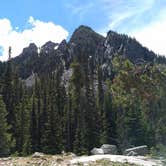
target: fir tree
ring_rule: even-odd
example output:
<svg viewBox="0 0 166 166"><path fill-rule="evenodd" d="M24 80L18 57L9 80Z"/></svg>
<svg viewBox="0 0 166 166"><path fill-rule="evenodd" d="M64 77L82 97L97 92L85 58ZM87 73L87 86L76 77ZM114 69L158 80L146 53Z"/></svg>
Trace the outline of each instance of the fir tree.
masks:
<svg viewBox="0 0 166 166"><path fill-rule="evenodd" d="M139 109L139 105L135 104L134 108L131 106L127 112L127 114L125 118L126 119L127 127L128 137L128 141L131 145L138 146L144 144L145 144L145 128L144 128L142 119L144 119L141 116L141 110Z"/></svg>
<svg viewBox="0 0 166 166"><path fill-rule="evenodd" d="M10 148L12 147L12 143L11 134L8 133L10 132L8 132L10 128L8 124L7 123L7 118L6 120L7 114L7 113L4 102L3 101L2 96L0 96L0 157L2 157L6 156L10 154Z"/></svg>
<svg viewBox="0 0 166 166"><path fill-rule="evenodd" d="M82 102L81 98L82 96L83 78L82 71L81 67L79 63L76 62L72 64L73 72L71 79L72 86L71 95L72 99L71 100L72 103L71 108L74 116L73 121L74 119L72 128L74 132L74 139L73 146L74 144L73 150L75 153L80 154L85 153L84 151L84 147L86 149L84 146L83 140L84 136L84 133L82 129L84 128L83 123L81 122L83 118L84 114L83 109L81 106L81 102Z"/></svg>
<svg viewBox="0 0 166 166"><path fill-rule="evenodd" d="M116 118L116 114L115 110L113 110L112 102L112 98L110 93L108 90L105 94L104 101L104 108L103 112L104 110L102 117L102 126L101 139L100 137L101 144L112 144L117 145L117 135L116 120L117 120ZM109 88L110 85L108 85L109 83L107 84Z"/></svg>
<svg viewBox="0 0 166 166"><path fill-rule="evenodd" d="M5 103L7 112L8 112L7 117L7 121L10 126L11 126L10 131L12 133L14 133L14 123L15 119L14 114L14 110L13 112L14 108L13 97L14 97L13 88L13 83L12 68L11 61L8 61L7 63L7 67L4 80L3 96L3 99Z"/></svg>
<svg viewBox="0 0 166 166"><path fill-rule="evenodd" d="M15 110L16 114L16 123L15 121L16 129L15 133L16 143L16 149L20 155L26 155L31 153L31 149L30 132L30 116L31 110L30 112L31 107L31 103L29 102L28 97L26 94L26 91L23 91L23 97L20 103L16 106Z"/></svg>
<svg viewBox="0 0 166 166"><path fill-rule="evenodd" d="M37 123L36 108L36 104L34 96L33 95L32 104L32 110L30 120L31 121L30 124L30 129L31 141L32 151L34 152L38 150L37 147Z"/></svg>

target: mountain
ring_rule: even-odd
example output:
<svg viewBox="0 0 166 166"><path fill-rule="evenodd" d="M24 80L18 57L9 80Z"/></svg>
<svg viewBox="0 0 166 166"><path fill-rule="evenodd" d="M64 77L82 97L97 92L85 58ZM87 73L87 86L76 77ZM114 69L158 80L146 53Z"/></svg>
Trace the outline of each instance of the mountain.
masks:
<svg viewBox="0 0 166 166"><path fill-rule="evenodd" d="M0 147L1 151L0 156L4 156L17 153L19 155L29 155L35 152L40 152L48 154L58 154L62 152L73 152L78 155L89 154L93 148L98 147L104 144L116 145L118 154L122 154L124 150L129 148L143 145L156 154L165 154L164 148L166 144L166 83L166 59L143 47L140 43L126 35L119 34L110 30L105 38L90 28L85 26L80 26L73 34L69 41L64 40L60 43L55 43L48 41L39 49L33 42L18 56L6 62L0 62L0 112L3 116L0 116L0 131L2 131L0 138L1 142Z"/></svg>
<svg viewBox="0 0 166 166"><path fill-rule="evenodd" d="M106 69L106 66L110 66L111 60L116 54L119 54L135 63L142 62L152 62L155 60L161 63L166 63L166 59L164 57L158 56L153 52L144 47L138 42L134 39L127 36L128 35L119 34L110 30L105 38L99 34L95 32L90 28L86 26L81 26L75 30L69 41L63 40L60 44L54 43L50 41L43 45L40 49L40 55L38 54L38 50L37 46L33 43L26 48L24 48L22 53L17 57L12 59L12 62L18 71L20 77L25 79L30 76L33 72L40 74L53 71L61 64L64 68L68 69L71 63L75 58L82 62L84 58L86 59L91 58L92 65L95 70L98 64L102 64Z"/></svg>

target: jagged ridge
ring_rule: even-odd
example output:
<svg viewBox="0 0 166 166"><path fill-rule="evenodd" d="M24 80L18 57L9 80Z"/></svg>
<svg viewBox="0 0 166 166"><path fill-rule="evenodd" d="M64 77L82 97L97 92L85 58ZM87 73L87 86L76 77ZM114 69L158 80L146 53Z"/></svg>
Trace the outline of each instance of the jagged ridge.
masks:
<svg viewBox="0 0 166 166"><path fill-rule="evenodd" d="M91 56L92 67L93 65L94 71L97 64L102 64L105 66L109 66L111 60L114 55L119 54L126 58L129 58L132 62L136 63L140 59L146 62L151 62L155 60L159 61L161 63L166 63L166 59L164 57L158 56L153 52L144 47L138 42L134 39L131 38L126 35L121 34L111 31L109 31L106 38L95 32L90 28L83 25L76 29L69 41L63 40L59 45L50 41L45 44L41 47L41 52L38 56L38 50L36 44L30 44L29 47L23 49L23 51L20 55L13 59L12 60L15 67L16 65L20 77L25 78L29 77L33 72L41 74L41 73L55 71L58 67L58 66L62 65L62 67L68 69L72 61L76 58L81 61L83 57L87 59Z"/></svg>

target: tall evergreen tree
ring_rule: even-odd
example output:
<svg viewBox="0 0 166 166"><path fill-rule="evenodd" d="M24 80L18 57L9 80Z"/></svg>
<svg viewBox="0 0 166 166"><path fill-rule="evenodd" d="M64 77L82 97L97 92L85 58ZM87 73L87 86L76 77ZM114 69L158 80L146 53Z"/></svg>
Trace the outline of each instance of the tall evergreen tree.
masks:
<svg viewBox="0 0 166 166"><path fill-rule="evenodd" d="M116 119L117 114L116 116L116 112L117 111L113 110L112 102L112 98L111 95L109 91L108 90L105 94L104 101L104 108L103 112L104 110L102 117L102 126L101 139L100 137L101 144L107 144L105 143L117 145L118 144L117 139L117 132L116 123L117 117Z"/></svg>
<svg viewBox="0 0 166 166"><path fill-rule="evenodd" d="M15 135L16 141L16 149L20 155L26 155L31 153L32 149L31 150L30 126L30 120L31 106L32 108L30 101L29 102L27 94L25 90L23 90L23 96L21 102L17 105L15 109L16 115L16 119L15 123L16 127Z"/></svg>
<svg viewBox="0 0 166 166"><path fill-rule="evenodd" d="M131 106L126 113L127 113L125 118L126 120L127 129L128 137L127 135L128 139L128 143L132 144L130 145L138 146L146 143L145 138L146 138L145 135L145 129L143 125L144 125L143 120L143 118L141 116L141 111L139 105L141 104L137 104L138 102L134 104L134 107Z"/></svg>
<svg viewBox="0 0 166 166"><path fill-rule="evenodd" d="M37 145L38 142L37 141L37 135L38 137L37 132L38 134L37 128L38 130L37 126L37 122L36 109L36 103L35 98L33 95L32 104L32 108L30 120L30 133L31 141L32 151L34 152L38 150L37 147L38 143Z"/></svg>
<svg viewBox="0 0 166 166"><path fill-rule="evenodd" d="M13 81L12 68L11 61L8 61L7 63L7 67L4 80L3 96L3 99L5 103L7 112L8 112L7 119L8 124L11 126L10 131L12 134L14 131L14 123L15 119L14 114L14 110L13 112L14 108L13 97L14 97L13 88Z"/></svg>
<svg viewBox="0 0 166 166"><path fill-rule="evenodd" d="M10 148L12 147L12 143L11 134L8 133L10 132L8 132L10 128L8 124L7 123L7 113L4 102L3 101L2 96L0 96L0 157L2 157L6 156L10 154Z"/></svg>
<svg viewBox="0 0 166 166"><path fill-rule="evenodd" d="M77 62L76 62L72 64L73 73L71 79L72 88L71 91L71 107L73 114L73 124L72 129L74 134L73 151L78 154L80 154L84 153L85 148L84 145L84 140L85 142L84 135L84 131L81 129L84 129L83 123L82 123L84 116L83 108L81 107L81 103L83 83L83 76L81 67L79 63Z"/></svg>
<svg viewBox="0 0 166 166"><path fill-rule="evenodd" d="M89 65L87 65L84 71L85 71L85 103L83 107L84 108L85 108L84 114L85 120L86 135L87 149L89 153L91 149L99 144L100 128L100 122L99 118L100 114L97 110L96 101L94 86L94 80L92 74L90 70Z"/></svg>

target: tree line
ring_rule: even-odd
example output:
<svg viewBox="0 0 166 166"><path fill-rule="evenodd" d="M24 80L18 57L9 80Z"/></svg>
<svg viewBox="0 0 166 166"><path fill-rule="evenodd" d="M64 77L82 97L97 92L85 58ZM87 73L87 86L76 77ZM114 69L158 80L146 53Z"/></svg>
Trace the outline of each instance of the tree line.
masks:
<svg viewBox="0 0 166 166"><path fill-rule="evenodd" d="M150 148L155 147L159 144L166 144L166 81L166 66L155 63L149 63L136 65L120 56L116 55L112 61L110 69L111 77L105 77L102 69L102 65L97 65L95 72L88 60L81 61L74 60L70 67L72 70L72 75L69 81L65 84L63 84L62 76L64 72L63 66L59 66L55 72L46 73L35 77L35 84L31 87L27 87L24 83L18 76L17 72L13 71L11 60L7 62L7 66L4 73L0 79L0 89L1 93L0 100L0 156L6 156L12 154L17 154L22 156L31 154L36 151L43 152L49 154L58 154L63 151L68 152L73 152L79 155L88 154L93 147L98 147L104 143L117 145L120 154L124 148L134 146L145 144Z"/></svg>

